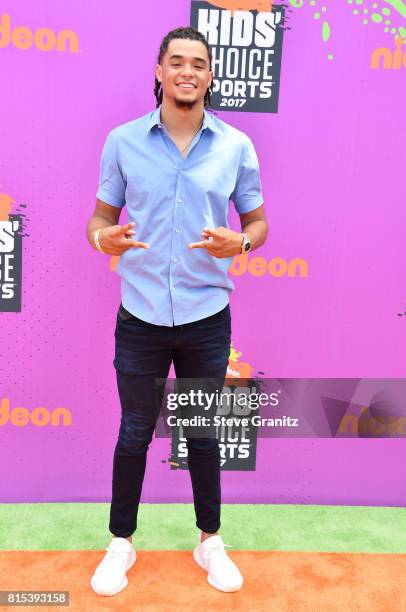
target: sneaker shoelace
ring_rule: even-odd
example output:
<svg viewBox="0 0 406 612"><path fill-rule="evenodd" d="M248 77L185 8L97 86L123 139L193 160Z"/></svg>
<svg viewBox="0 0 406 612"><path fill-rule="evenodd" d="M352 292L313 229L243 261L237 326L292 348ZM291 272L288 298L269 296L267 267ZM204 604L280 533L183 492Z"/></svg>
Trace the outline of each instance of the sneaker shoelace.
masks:
<svg viewBox="0 0 406 612"><path fill-rule="evenodd" d="M131 551L120 551L112 550L108 548L104 549L109 553L108 560L119 560L125 563L127 562L129 553Z"/></svg>
<svg viewBox="0 0 406 612"><path fill-rule="evenodd" d="M215 554L216 556L216 560L226 564L230 560L225 549L225 547L231 548L231 545L223 544L217 544L209 548L206 553L206 559L208 564Z"/></svg>

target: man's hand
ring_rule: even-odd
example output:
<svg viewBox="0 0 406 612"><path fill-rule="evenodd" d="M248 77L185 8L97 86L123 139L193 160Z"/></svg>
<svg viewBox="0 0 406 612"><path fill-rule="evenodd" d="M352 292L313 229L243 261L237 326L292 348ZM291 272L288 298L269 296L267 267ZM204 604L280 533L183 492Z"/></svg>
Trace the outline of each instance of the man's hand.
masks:
<svg viewBox="0 0 406 612"><path fill-rule="evenodd" d="M189 248L206 248L210 255L219 258L227 258L241 253L242 239L242 234L227 228L221 227L213 229L205 227L202 233L203 241L193 243L189 244Z"/></svg>
<svg viewBox="0 0 406 612"><path fill-rule="evenodd" d="M102 228L99 232L98 238L100 246L104 252L110 255L120 255L132 247L144 248L145 249L149 248L149 244L142 242L131 240L131 236L135 235L136 232L132 230L136 223L132 222L124 225L115 225ZM94 233L93 235L93 243L94 241Z"/></svg>

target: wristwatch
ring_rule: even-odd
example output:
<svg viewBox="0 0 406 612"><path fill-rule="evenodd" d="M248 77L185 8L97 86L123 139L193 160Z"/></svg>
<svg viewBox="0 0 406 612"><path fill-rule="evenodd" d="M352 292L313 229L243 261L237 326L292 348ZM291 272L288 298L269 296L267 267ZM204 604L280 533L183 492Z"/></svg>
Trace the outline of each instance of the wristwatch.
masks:
<svg viewBox="0 0 406 612"><path fill-rule="evenodd" d="M249 253L252 247L251 241L248 235L243 233L242 235L243 239L241 247L241 254L245 254Z"/></svg>

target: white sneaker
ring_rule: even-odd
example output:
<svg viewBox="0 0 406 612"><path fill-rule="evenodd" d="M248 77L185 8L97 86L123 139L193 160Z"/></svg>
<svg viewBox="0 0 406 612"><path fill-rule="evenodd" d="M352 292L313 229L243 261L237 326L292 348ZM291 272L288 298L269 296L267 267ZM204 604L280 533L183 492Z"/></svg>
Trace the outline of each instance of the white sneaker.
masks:
<svg viewBox="0 0 406 612"><path fill-rule="evenodd" d="M243 583L243 577L235 564L228 556L224 548L230 546L223 543L221 536L215 535L208 538L202 543L197 544L193 552L193 557L197 564L208 572L207 579L210 585L224 592L231 592L238 591L241 587Z"/></svg>
<svg viewBox="0 0 406 612"><path fill-rule="evenodd" d="M124 538L114 537L111 542L104 557L97 567L94 574L91 579L90 583L93 589L97 594L107 596L114 595L118 593L126 587L128 583L126 573L134 564L136 560L136 553L131 542Z"/></svg>

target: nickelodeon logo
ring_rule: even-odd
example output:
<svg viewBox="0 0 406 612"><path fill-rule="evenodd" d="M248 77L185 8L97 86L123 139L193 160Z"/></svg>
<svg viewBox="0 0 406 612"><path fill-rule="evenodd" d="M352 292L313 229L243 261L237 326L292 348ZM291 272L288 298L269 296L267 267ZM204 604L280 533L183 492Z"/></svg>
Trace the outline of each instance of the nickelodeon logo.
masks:
<svg viewBox="0 0 406 612"><path fill-rule="evenodd" d="M39 427L50 425L54 427L63 426L70 426L72 422L71 413L67 408L59 407L51 411L43 407L36 407L30 412L26 407L17 407L10 410L10 400L7 398L2 398L0 405L0 426L4 426L8 423L18 427L23 427L29 424Z"/></svg>
<svg viewBox="0 0 406 612"><path fill-rule="evenodd" d="M368 408L363 408L360 417L350 414L344 416L339 425L339 433L347 433L348 429L353 433L369 434L373 436L397 434L405 436L406 434L406 421L404 417L390 416L375 418L371 416Z"/></svg>
<svg viewBox="0 0 406 612"><path fill-rule="evenodd" d="M382 67L385 69L400 69L402 66L406 68L406 52L402 52L401 46L402 47L405 40L401 37L396 35L395 40L396 49L392 52L389 48L381 47L374 50L371 57L371 62L370 66L375 69ZM383 66L380 66L381 58L383 59Z"/></svg>
<svg viewBox="0 0 406 612"><path fill-rule="evenodd" d="M288 261L281 257L272 258L268 262L265 258L256 256L251 258L247 255L236 255L228 272L234 276L240 276L247 273L257 277L268 275L275 277L281 277L283 276L294 277L298 276L303 277L308 277L308 265L307 261L301 258L296 258Z"/></svg>
<svg viewBox="0 0 406 612"><path fill-rule="evenodd" d="M263 276L267 274L274 277L281 277L283 276L294 277L298 276L303 277L308 277L308 262L302 258L295 258L288 262L285 258L277 257L273 258L268 261L262 257L254 257L250 258L247 254L234 256L229 271L233 276L240 276L247 273L257 277ZM111 256L110 263L110 270L114 272L119 260L119 256Z"/></svg>
<svg viewBox="0 0 406 612"><path fill-rule="evenodd" d="M9 14L5 13L1 16L0 27L0 49L12 44L17 48L24 51L30 49L33 44L40 50L46 52L54 50L61 52L68 50L71 52L79 52L79 39L74 31L66 29L56 33L48 28L41 28L34 32L29 28L25 26L11 27L11 19Z"/></svg>

